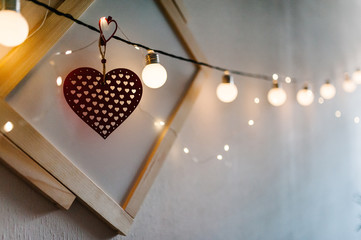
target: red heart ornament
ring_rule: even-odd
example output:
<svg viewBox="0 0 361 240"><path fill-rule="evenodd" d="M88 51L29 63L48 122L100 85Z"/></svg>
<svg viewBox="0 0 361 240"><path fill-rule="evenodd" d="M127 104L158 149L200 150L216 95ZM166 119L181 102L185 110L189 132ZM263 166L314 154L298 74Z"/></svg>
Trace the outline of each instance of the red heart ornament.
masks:
<svg viewBox="0 0 361 240"><path fill-rule="evenodd" d="M66 101L75 113L87 124L100 135L105 139L122 123L128 118L140 102L142 95L142 84L138 76L131 70L122 68L114 69L108 72L105 76L105 82L103 82L103 74L92 68L78 68L68 74L64 82L63 90Z"/></svg>
<svg viewBox="0 0 361 240"><path fill-rule="evenodd" d="M108 18L102 17L99 21L99 26L100 36L102 41L102 45L105 45L115 34L118 28L118 25L116 21L112 19L113 18L109 16ZM114 31L112 33L108 38L105 38L103 28L102 30L102 26L103 24L107 26L108 30L111 23L114 23L115 25Z"/></svg>

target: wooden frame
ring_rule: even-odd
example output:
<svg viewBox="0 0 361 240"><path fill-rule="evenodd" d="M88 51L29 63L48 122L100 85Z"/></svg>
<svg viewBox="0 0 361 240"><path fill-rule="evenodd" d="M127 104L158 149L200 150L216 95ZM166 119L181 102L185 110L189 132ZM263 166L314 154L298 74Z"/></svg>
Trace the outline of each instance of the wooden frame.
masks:
<svg viewBox="0 0 361 240"><path fill-rule="evenodd" d="M1 128L0 139L0 160L34 186L48 198L64 209L69 209L76 197L80 200L101 218L120 234L126 235L140 207L156 177L176 137L175 133L168 130L172 127L177 133L181 128L200 90L202 83L205 79L205 71L199 67L192 82L173 110L164 128L156 141L130 191L123 206L119 205L69 160L63 156L60 152L6 103L5 98L40 60L73 23L69 20L52 14L46 21L43 27L31 38L0 60L0 124ZM186 25L184 15L180 11L179 0L175 1L169 0L158 0L158 4L169 20L189 54L196 60L205 61L204 57ZM94 0L86 0L78 1L66 0L57 8L61 11L69 13L77 18L83 13ZM13 131L7 132L2 128L7 121L14 123Z"/></svg>

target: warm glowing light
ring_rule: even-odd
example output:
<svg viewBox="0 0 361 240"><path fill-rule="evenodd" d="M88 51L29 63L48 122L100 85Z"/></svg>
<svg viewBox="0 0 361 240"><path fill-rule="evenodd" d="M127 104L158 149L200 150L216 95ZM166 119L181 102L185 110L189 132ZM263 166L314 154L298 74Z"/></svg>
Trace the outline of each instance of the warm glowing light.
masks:
<svg viewBox="0 0 361 240"><path fill-rule="evenodd" d="M221 161L223 158L223 156L221 155L217 155L217 159Z"/></svg>
<svg viewBox="0 0 361 240"><path fill-rule="evenodd" d="M70 55L72 52L72 50L67 50L65 53L65 55Z"/></svg>
<svg viewBox="0 0 361 240"><path fill-rule="evenodd" d="M140 50L140 48L136 45L134 45L134 46L136 50Z"/></svg>
<svg viewBox="0 0 361 240"><path fill-rule="evenodd" d="M159 128L164 126L165 124L165 122L161 120L157 120L159 121L155 121L154 124L156 127L160 127Z"/></svg>
<svg viewBox="0 0 361 240"><path fill-rule="evenodd" d="M254 121L253 120L249 120L248 123L249 126L253 126L254 125Z"/></svg>
<svg viewBox="0 0 361 240"><path fill-rule="evenodd" d="M284 104L287 98L286 92L281 88L272 88L268 93L267 98L268 96L268 101L274 106L280 106Z"/></svg>
<svg viewBox="0 0 361 240"><path fill-rule="evenodd" d="M338 110L336 111L335 112L335 116L338 118L342 117L341 116L341 112Z"/></svg>
<svg viewBox="0 0 361 240"><path fill-rule="evenodd" d="M292 81L293 80L289 77L286 77L285 80L286 83L291 83Z"/></svg>
<svg viewBox="0 0 361 240"><path fill-rule="evenodd" d="M184 153L188 154L189 153L189 149L186 147L183 149Z"/></svg>
<svg viewBox="0 0 361 240"><path fill-rule="evenodd" d="M254 97L254 103L258 104L259 102L260 104L260 100L257 96L255 99Z"/></svg>
<svg viewBox="0 0 361 240"><path fill-rule="evenodd" d="M272 77L273 80L278 80L279 77L278 74L273 74Z"/></svg>
<svg viewBox="0 0 361 240"><path fill-rule="evenodd" d="M235 100L238 94L238 90L236 86L233 81L233 77L226 71L224 75L223 76L222 81L218 86L216 92L216 94L219 100L223 102L227 103L231 102Z"/></svg>
<svg viewBox="0 0 361 240"><path fill-rule="evenodd" d="M297 100L299 104L303 106L307 106L311 104L313 104L312 103L314 99L314 95L312 91L311 91L307 86L302 89L298 91L297 96Z"/></svg>
<svg viewBox="0 0 361 240"><path fill-rule="evenodd" d="M352 77L352 80L357 84L361 84L361 71L360 69L355 69L357 70L353 73Z"/></svg>
<svg viewBox="0 0 361 240"><path fill-rule="evenodd" d="M319 104L323 104L324 103L324 99L321 97L319 97L318 102Z"/></svg>
<svg viewBox="0 0 361 240"><path fill-rule="evenodd" d="M9 121L5 123L3 127L3 128L5 132L9 132L12 131L12 130L14 126L12 122Z"/></svg>
<svg viewBox="0 0 361 240"><path fill-rule="evenodd" d="M57 86L61 86L62 84L62 77L60 76L58 76L56 80L56 82Z"/></svg>
<svg viewBox="0 0 361 240"><path fill-rule="evenodd" d="M345 73L344 82L343 80L342 86L345 92L354 92L357 86L354 81L351 80L348 73Z"/></svg>
<svg viewBox="0 0 361 240"><path fill-rule="evenodd" d="M218 98L223 102L227 103L231 102L235 100L238 94L238 90L234 83L220 83L217 88L217 89L216 93Z"/></svg>
<svg viewBox="0 0 361 240"><path fill-rule="evenodd" d="M336 88L332 84L327 81L325 81L327 82L323 84L320 89L320 95L325 99L331 99L335 96L336 92Z"/></svg>
<svg viewBox="0 0 361 240"><path fill-rule="evenodd" d="M269 103L273 105L274 106L280 106L284 104L287 98L286 92L281 88L279 86L277 80L273 80L273 86L269 91L267 96Z"/></svg>
<svg viewBox="0 0 361 240"><path fill-rule="evenodd" d="M13 47L19 45L25 41L28 35L29 29L28 23L27 23L26 19L22 16L20 12L18 12L10 10L1 10L0 13L0 44L9 47Z"/></svg>
<svg viewBox="0 0 361 240"><path fill-rule="evenodd" d="M101 17L100 20L100 24L103 31L105 31L109 30L109 25L106 17Z"/></svg>
<svg viewBox="0 0 361 240"><path fill-rule="evenodd" d="M224 151L229 151L230 148L228 144L224 145Z"/></svg>
<svg viewBox="0 0 361 240"><path fill-rule="evenodd" d="M52 60L51 61L50 59L49 64L53 66L55 65L55 62Z"/></svg>
<svg viewBox="0 0 361 240"><path fill-rule="evenodd" d="M150 50L149 50L147 55L146 56L146 65L143 70L142 73L142 79L145 85L149 87L154 89L159 88L164 85L167 79L167 72L165 68L159 63L159 56L154 51Z"/></svg>
<svg viewBox="0 0 361 240"><path fill-rule="evenodd" d="M360 118L359 117L355 117L354 119L354 123L357 124L360 122Z"/></svg>

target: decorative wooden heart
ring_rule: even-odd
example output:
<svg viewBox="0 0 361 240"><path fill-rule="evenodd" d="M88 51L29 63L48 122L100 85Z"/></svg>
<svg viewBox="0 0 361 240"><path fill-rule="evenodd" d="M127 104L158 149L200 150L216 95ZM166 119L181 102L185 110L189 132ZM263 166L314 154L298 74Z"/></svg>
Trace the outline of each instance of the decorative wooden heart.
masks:
<svg viewBox="0 0 361 240"><path fill-rule="evenodd" d="M98 71L92 68L78 68L68 74L64 82L63 90L66 101L76 114L87 124L105 139L122 123L128 118L140 102L142 95L142 84L139 78L135 73L128 69L120 68L109 71L105 76L105 82L103 82L103 75Z"/></svg>

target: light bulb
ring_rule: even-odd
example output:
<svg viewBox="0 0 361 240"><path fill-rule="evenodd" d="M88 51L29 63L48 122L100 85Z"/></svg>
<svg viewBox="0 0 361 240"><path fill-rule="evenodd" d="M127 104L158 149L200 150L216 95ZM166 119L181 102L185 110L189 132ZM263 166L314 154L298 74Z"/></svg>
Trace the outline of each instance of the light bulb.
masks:
<svg viewBox="0 0 361 240"><path fill-rule="evenodd" d="M109 29L109 25L108 21L106 17L101 17L99 21L101 28L103 31L108 31Z"/></svg>
<svg viewBox="0 0 361 240"><path fill-rule="evenodd" d="M331 99L335 96L336 92L336 88L328 81L325 81L327 82L323 84L320 89L320 95L325 99Z"/></svg>
<svg viewBox="0 0 361 240"><path fill-rule="evenodd" d="M360 69L355 69L357 70L353 73L352 77L352 80L357 84L361 84L361 71Z"/></svg>
<svg viewBox="0 0 361 240"><path fill-rule="evenodd" d="M159 62L159 55L153 52L155 51L149 50L147 55L146 56L146 65L143 70L142 73L142 79L145 85L149 87L154 89L159 88L164 85L167 79L167 74L166 70Z"/></svg>
<svg viewBox="0 0 361 240"><path fill-rule="evenodd" d="M354 123L358 124L360 122L360 118L359 117L355 117L354 119Z"/></svg>
<svg viewBox="0 0 361 240"><path fill-rule="evenodd" d="M343 80L342 86L345 92L351 92L355 91L355 90L357 86L354 81L351 80L348 73L345 73L344 82Z"/></svg>
<svg viewBox="0 0 361 240"><path fill-rule="evenodd" d="M269 91L267 97L269 102L274 106L280 106L284 104L287 98L286 92L281 88L279 88L279 85L276 79L274 79L273 82L273 86Z"/></svg>
<svg viewBox="0 0 361 240"><path fill-rule="evenodd" d="M62 77L60 76L58 76L56 80L56 82L57 86L61 86L62 84Z"/></svg>
<svg viewBox="0 0 361 240"><path fill-rule="evenodd" d="M324 103L324 99L321 97L320 96L318 100L319 104L323 104Z"/></svg>
<svg viewBox="0 0 361 240"><path fill-rule="evenodd" d="M14 127L13 123L9 121L5 123L3 127L3 128L5 132L9 132L12 131L12 130Z"/></svg>
<svg viewBox="0 0 361 240"><path fill-rule="evenodd" d="M312 91L309 88L308 90L307 84L303 89L299 90L297 94L297 100L299 104L303 106L307 106L311 104L312 103L314 99L314 95Z"/></svg>
<svg viewBox="0 0 361 240"><path fill-rule="evenodd" d="M279 77L278 74L277 75L276 73L272 75L272 79L274 80L278 80Z"/></svg>
<svg viewBox="0 0 361 240"><path fill-rule="evenodd" d="M19 11L9 10L1 10L0 13L0 44L5 46L8 47L13 47L19 45L25 41L28 35L29 29L29 28L28 24L26 20L21 14Z"/></svg>
<svg viewBox="0 0 361 240"><path fill-rule="evenodd" d="M228 73L230 72L226 71L225 72L223 76L222 81L218 86L216 92L218 99L223 102L227 103L231 102L235 100L238 94L238 91L236 85L234 84L233 77Z"/></svg>

